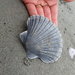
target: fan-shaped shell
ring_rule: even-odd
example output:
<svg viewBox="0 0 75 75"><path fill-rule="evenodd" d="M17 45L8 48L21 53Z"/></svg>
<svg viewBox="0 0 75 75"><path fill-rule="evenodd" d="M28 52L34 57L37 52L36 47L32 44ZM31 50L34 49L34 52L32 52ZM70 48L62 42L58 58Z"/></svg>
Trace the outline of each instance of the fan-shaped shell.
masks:
<svg viewBox="0 0 75 75"><path fill-rule="evenodd" d="M20 37L22 41L26 46L27 52L27 57L31 59L38 58L40 58L43 62L48 63L49 63L59 60L57 59L61 56L62 50L62 41L60 31L59 31L57 26L53 24L50 20L45 17L41 16L32 16L28 19L27 23L28 27L28 30L20 34Z"/></svg>

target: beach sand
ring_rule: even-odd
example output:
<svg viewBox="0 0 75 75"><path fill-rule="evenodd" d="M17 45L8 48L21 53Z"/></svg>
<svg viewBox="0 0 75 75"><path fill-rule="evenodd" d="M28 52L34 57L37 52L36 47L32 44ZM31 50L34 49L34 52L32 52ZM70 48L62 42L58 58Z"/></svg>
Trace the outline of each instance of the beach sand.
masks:
<svg viewBox="0 0 75 75"><path fill-rule="evenodd" d="M26 22L28 18L28 14L26 9L22 2L20 1L22 0L0 0L0 75L75 75L75 58L72 60L69 55L69 48L71 47L75 48L75 2L67 3L65 3L59 2L59 17L58 15L59 22L59 26L58 26L61 32L63 39L64 44L63 49L62 55L60 59L56 62L52 64L46 64L41 61L38 59L30 60L25 58L26 56L25 50L24 49L21 43L19 38L19 34L23 31L27 29L26 26ZM25 64L24 62L25 60Z"/></svg>

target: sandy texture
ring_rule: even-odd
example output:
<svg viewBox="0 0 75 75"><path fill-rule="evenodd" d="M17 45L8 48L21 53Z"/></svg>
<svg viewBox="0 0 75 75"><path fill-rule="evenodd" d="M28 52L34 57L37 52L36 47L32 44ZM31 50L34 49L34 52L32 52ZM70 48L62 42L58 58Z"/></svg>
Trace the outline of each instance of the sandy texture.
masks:
<svg viewBox="0 0 75 75"><path fill-rule="evenodd" d="M38 59L32 60L30 60L24 59L26 55L25 52L25 51L19 39L19 33L20 33L25 30L26 30L26 23L28 16L27 12L22 2L20 1L22 0L0 0L0 75L75 75L75 59L73 60L71 60L71 59L68 52L69 48L70 47L71 47L75 48L75 2L69 3L63 3L63 4L59 2L59 27L63 37L64 41L64 45L63 52L61 57L56 63L50 64L45 64ZM25 64L24 65L23 59L25 60Z"/></svg>

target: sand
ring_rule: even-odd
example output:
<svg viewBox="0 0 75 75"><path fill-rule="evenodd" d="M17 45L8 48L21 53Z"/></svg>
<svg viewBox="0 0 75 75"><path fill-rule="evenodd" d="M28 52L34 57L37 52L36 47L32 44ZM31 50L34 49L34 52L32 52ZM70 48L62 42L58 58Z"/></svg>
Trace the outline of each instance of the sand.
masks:
<svg viewBox="0 0 75 75"><path fill-rule="evenodd" d="M28 16L28 15L27 11L25 7L21 1L22 0L0 0L0 75L75 75L75 59L72 60L70 57L68 51L69 53L69 48L71 47L75 48L75 2L67 3L60 3L59 1L59 28L61 32L64 42L64 46L62 55L60 59L56 62L52 64L46 64L42 62L38 59L30 60L28 60L24 57L26 57L26 54L24 49L20 41L19 37L19 33L20 33L25 30L26 30L26 23ZM24 62L25 60L25 64Z"/></svg>

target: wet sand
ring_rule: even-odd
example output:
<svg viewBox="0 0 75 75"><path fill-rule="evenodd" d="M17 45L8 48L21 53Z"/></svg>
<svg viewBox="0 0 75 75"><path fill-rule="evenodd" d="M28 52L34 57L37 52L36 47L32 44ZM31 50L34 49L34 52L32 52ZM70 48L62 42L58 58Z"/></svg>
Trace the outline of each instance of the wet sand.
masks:
<svg viewBox="0 0 75 75"><path fill-rule="evenodd" d="M25 50L24 49L20 41L19 37L19 33L20 33L25 30L26 30L26 23L28 16L28 14L25 7L21 1L22 0L0 0L0 75L75 75L75 59L72 60L69 55L68 51L70 47L71 47L75 48L75 2L67 3L60 3L59 1L59 26L58 26L62 34L62 35L64 42L64 46L62 55L60 59L56 62L52 64L46 64L40 61L39 59L29 60L25 58L26 56Z"/></svg>

